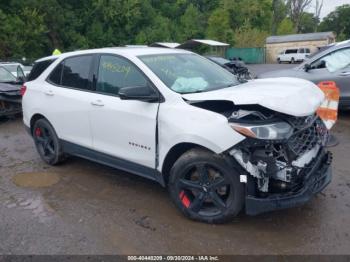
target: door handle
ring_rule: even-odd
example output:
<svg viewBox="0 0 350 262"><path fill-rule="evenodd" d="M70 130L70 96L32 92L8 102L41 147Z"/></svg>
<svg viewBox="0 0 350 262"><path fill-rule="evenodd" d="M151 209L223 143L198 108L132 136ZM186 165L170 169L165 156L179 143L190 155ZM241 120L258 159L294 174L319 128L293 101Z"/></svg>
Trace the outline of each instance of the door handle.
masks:
<svg viewBox="0 0 350 262"><path fill-rule="evenodd" d="M347 72L342 72L341 71L340 76L350 76L350 71L345 71Z"/></svg>
<svg viewBox="0 0 350 262"><path fill-rule="evenodd" d="M49 90L44 92L45 94L45 95L49 96L53 96L54 94L52 90Z"/></svg>
<svg viewBox="0 0 350 262"><path fill-rule="evenodd" d="M91 105L101 107L105 106L104 105L104 104L101 100L98 100L91 102Z"/></svg>

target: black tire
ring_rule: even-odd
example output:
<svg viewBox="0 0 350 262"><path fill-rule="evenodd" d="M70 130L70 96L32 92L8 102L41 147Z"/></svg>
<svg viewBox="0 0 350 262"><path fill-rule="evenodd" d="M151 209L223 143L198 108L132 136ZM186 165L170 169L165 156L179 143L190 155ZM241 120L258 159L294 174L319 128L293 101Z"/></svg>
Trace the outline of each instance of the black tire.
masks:
<svg viewBox="0 0 350 262"><path fill-rule="evenodd" d="M38 119L34 124L32 130L32 134L36 148L39 154L43 161L50 165L56 165L62 162L65 158L64 153L63 155L62 147L60 143L57 135L54 129L49 122L45 119Z"/></svg>
<svg viewBox="0 0 350 262"><path fill-rule="evenodd" d="M209 152L202 149L193 149L182 155L175 163L170 172L168 187L169 192L172 200L176 206L184 215L193 220L209 223L223 223L232 220L242 210L244 203L244 186L239 180L239 174L232 165L224 157Z"/></svg>
<svg viewBox="0 0 350 262"><path fill-rule="evenodd" d="M279 57L277 60L278 64L281 64L281 61Z"/></svg>
<svg viewBox="0 0 350 262"><path fill-rule="evenodd" d="M294 64L295 63L295 59L293 57L291 60L291 64Z"/></svg>

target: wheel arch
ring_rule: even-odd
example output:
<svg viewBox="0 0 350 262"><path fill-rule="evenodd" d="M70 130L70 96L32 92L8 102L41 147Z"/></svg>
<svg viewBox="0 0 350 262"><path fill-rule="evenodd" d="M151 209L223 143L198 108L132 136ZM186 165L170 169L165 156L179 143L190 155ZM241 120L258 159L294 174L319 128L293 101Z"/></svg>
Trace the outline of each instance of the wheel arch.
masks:
<svg viewBox="0 0 350 262"><path fill-rule="evenodd" d="M49 120L43 115L39 113L37 113L33 115L30 120L30 130L32 134L33 130L34 123L40 119L44 119L50 123L51 124Z"/></svg>
<svg viewBox="0 0 350 262"><path fill-rule="evenodd" d="M162 174L164 178L165 185L169 184L168 183L169 174L172 167L179 157L188 151L195 148L199 148L215 154L215 152L205 147L198 144L186 142L185 142L174 145L169 151L164 159L162 166Z"/></svg>

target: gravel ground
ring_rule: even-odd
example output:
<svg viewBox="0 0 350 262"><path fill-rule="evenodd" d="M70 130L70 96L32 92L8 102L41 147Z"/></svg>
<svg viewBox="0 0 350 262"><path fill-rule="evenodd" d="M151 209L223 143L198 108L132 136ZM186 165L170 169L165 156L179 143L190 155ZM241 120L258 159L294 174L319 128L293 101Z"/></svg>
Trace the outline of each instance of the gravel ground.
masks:
<svg viewBox="0 0 350 262"><path fill-rule="evenodd" d="M302 207L250 217L243 214L230 223L223 225L210 225L189 221L180 214L171 203L166 191L157 184L130 174L77 158L71 158L62 165L55 167L48 166L42 162L36 152L31 138L25 133L21 119L0 121L0 254L200 254L204 253L215 254L350 254L350 165L349 161L350 143L350 112L343 112L334 132L340 143L332 150L334 154L334 178L331 184L309 203ZM261 70L260 66L254 68Z"/></svg>

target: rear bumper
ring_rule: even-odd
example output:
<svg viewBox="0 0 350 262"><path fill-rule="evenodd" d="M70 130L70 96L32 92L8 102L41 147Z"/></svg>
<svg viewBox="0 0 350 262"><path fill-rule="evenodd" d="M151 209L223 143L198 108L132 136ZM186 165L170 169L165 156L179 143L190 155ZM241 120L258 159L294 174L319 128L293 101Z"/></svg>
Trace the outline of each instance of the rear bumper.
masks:
<svg viewBox="0 0 350 262"><path fill-rule="evenodd" d="M318 193L322 191L331 181L332 177L332 173L331 166L332 158L331 153L327 152L322 154L318 159L311 170L305 175L305 179L302 187L298 192L281 194L275 194L264 198L260 198L252 196L246 195L246 213L249 215L255 215L275 210L283 209L300 206L310 201L313 196Z"/></svg>
<svg viewBox="0 0 350 262"><path fill-rule="evenodd" d="M1 96L0 97L0 117L3 117L10 116L18 114L22 112L21 99L15 98L9 98Z"/></svg>

